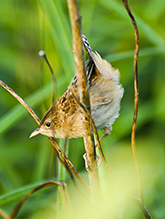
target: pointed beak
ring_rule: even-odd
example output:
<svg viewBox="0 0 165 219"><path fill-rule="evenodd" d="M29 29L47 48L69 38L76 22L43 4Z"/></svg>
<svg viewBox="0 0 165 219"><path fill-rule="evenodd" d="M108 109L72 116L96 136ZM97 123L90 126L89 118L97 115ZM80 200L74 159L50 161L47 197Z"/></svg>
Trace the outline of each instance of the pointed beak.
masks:
<svg viewBox="0 0 165 219"><path fill-rule="evenodd" d="M36 129L30 134L29 138L31 138L41 133L40 132L39 128L38 127L37 129Z"/></svg>

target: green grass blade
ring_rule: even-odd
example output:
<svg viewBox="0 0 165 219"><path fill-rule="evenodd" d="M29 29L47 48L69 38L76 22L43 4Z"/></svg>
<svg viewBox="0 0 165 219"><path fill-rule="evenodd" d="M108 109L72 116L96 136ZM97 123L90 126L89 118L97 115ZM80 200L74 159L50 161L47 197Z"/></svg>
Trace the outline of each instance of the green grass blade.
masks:
<svg viewBox="0 0 165 219"><path fill-rule="evenodd" d="M46 182L44 181L40 181L40 182L29 184L31 185L24 186L12 191L13 192L8 193L4 195L0 196L0 208L1 208L6 205L13 203L17 201L20 201L21 198L26 195L29 191L38 186Z"/></svg>

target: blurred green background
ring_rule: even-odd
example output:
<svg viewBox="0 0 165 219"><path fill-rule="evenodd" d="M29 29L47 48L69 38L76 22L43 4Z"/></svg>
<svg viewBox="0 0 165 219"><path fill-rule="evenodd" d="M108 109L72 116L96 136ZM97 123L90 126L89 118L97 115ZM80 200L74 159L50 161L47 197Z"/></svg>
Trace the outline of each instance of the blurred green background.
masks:
<svg viewBox="0 0 165 219"><path fill-rule="evenodd" d="M44 49L53 68L57 82L57 89L56 98L63 94L75 74L72 47L71 31L67 5L66 1L46 0L22 0L13 1L7 0L0 2L0 78L19 94L31 107L41 119L47 109L51 106L52 98L52 83L50 71L44 62L37 54L39 50ZM137 150L140 164L145 202L153 218L161 219L165 217L165 188L164 167L165 131L165 24L165 0L130 0L129 3L138 25L140 37L139 76L139 110L136 137ZM122 83L125 90L124 98L122 99L120 116L114 124L112 133L102 143L102 147L118 183L132 195L138 198L137 177L131 149L130 137L133 115L134 94L133 87L133 67L134 41L134 32L132 24L123 5L121 0L90 0L86 1L80 0L79 6L82 17L82 28L88 39L94 51L96 50L116 68L120 70ZM0 86L0 205L8 214L24 194L36 185L51 179L58 180L58 164L52 147L47 137L40 135L29 140L29 135L38 126L24 108L6 91ZM56 199L57 189L51 188L44 191L40 191L27 201L17 218L56 218ZM84 150L82 139L71 139L69 143L69 158L81 175L85 177L84 162L82 157ZM117 213L120 218L144 218L138 208L131 203L127 204L117 203ZM108 185L104 185L106 175L103 164L99 170L101 183L103 183L103 194L107 192ZM115 197L111 191L106 201L112 208ZM97 218L109 218L108 206L107 213ZM64 179L69 185L71 180L65 174ZM75 218L80 218L81 208ZM100 136L104 133L99 131ZM48 212L53 214L48 216Z"/></svg>

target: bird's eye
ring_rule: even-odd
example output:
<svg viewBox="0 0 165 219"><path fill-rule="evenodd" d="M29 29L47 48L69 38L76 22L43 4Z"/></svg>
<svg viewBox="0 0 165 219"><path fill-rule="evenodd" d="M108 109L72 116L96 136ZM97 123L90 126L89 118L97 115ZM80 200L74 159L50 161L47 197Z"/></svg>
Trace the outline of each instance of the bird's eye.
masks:
<svg viewBox="0 0 165 219"><path fill-rule="evenodd" d="M52 123L48 122L46 124L47 127L50 127L50 124Z"/></svg>

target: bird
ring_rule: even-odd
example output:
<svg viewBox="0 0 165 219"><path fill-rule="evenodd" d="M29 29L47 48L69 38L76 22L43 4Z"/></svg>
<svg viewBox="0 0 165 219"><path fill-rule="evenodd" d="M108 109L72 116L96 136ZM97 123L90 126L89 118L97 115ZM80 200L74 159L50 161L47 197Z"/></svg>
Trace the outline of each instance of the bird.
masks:
<svg viewBox="0 0 165 219"><path fill-rule="evenodd" d="M101 57L97 52L93 52L87 39L85 35L81 33L82 42L88 55L89 55L89 59L85 63L85 71L87 80L87 84L89 92L90 105L91 111L91 116L93 120L97 130L103 130L104 134L101 139L102 140L111 133L112 127L113 124L118 117L119 116L120 104L124 91L123 87L120 83L120 73L118 69L113 68L111 64ZM57 99L45 114L42 119L40 123L38 128L31 133L30 138L40 134L56 138L75 138L84 137L84 129L83 122L85 122L83 111L81 107L76 100L75 97L80 101L78 89L78 85L77 76L75 76L70 84L65 91L62 96Z"/></svg>

